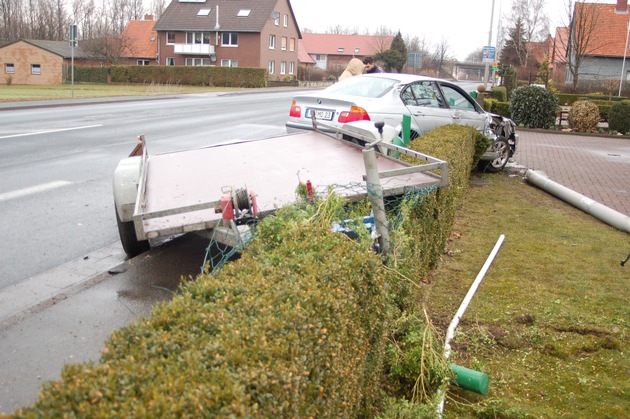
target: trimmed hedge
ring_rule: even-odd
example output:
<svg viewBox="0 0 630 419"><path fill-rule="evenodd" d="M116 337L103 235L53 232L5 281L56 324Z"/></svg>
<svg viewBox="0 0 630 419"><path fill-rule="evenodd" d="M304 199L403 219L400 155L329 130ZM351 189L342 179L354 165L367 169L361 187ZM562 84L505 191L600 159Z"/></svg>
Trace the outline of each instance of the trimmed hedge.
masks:
<svg viewBox="0 0 630 419"><path fill-rule="evenodd" d="M106 84L108 82L108 78L110 67L104 66L74 66L74 82L79 83L102 83ZM72 83L72 71L69 65L67 68L64 68L65 80L66 83Z"/></svg>
<svg viewBox="0 0 630 419"><path fill-rule="evenodd" d="M629 99L627 97L623 97L604 95L593 95L577 94L561 93L557 93L558 102L560 105L564 105L571 106L575 102L579 100L593 100L610 101L615 102Z"/></svg>
<svg viewBox="0 0 630 419"><path fill-rule="evenodd" d="M266 70L261 68L229 67L189 66L111 66L111 83L126 83L143 84L154 83L159 84L208 86L225 87L258 88L266 86Z"/></svg>
<svg viewBox="0 0 630 419"><path fill-rule="evenodd" d="M112 334L99 362L65 366L60 381L46 383L36 404L17 412L16 417L201 417L373 417L384 408L396 411L391 395L407 406L413 389L409 388L408 377L432 373L426 394L435 394L436 387L448 379L448 366L428 372L425 364L401 362L400 354L386 348L389 333L403 333L393 327L397 317L418 309L419 282L437 261L450 234L456 210L466 190L472 166L476 129L463 126L440 127L410 142L411 148L448 160L450 185L427 194L411 194L390 205L397 207L400 221L392 231L393 250L385 267L380 256L369 250L369 244L349 240L345 235L331 232L331 221L338 218L344 202L333 195L317 205L299 205L283 209L259 223L256 237L241 253L241 257L211 275L206 273L183 285L172 301L156 305L149 319L142 319ZM403 334L419 334L417 327L412 327ZM406 342L418 339L399 335L395 337Z"/></svg>

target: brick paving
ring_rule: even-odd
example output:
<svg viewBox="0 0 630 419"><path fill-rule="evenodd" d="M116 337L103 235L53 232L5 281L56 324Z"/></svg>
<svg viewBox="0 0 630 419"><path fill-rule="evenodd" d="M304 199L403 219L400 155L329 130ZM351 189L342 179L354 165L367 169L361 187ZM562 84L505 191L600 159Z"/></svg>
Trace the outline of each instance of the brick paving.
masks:
<svg viewBox="0 0 630 419"><path fill-rule="evenodd" d="M630 138L615 138L537 131L519 130L520 141L518 151L514 158L515 163L530 169L543 171L550 179L623 214L630 215Z"/></svg>

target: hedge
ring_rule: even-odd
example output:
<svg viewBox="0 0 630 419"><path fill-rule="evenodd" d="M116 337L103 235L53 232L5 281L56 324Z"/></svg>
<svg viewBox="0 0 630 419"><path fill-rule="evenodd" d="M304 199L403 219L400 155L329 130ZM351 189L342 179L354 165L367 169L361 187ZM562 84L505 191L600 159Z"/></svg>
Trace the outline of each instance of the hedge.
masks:
<svg viewBox="0 0 630 419"><path fill-rule="evenodd" d="M59 381L45 383L36 403L15 413L17 417L183 417L372 417L397 408L392 396L406 406L412 390L404 378L432 374L426 382L436 386L448 380L448 365L433 373L422 364L404 364L392 344L396 319L418 309L419 282L437 261L450 234L455 212L466 190L472 166L476 129L469 127L447 125L412 141L409 147L448 160L450 186L424 194L410 193L391 204L398 220L392 231L393 251L384 264L382 257L371 251L368 243L353 241L343 234L331 232L331 221L344 215L338 212L348 207L335 194L314 204L296 204L262 220L251 243L241 251L240 258L211 274L207 272L184 284L171 301L156 305L148 319L141 319L111 335L99 361L66 366ZM418 336L417 328L406 331ZM397 335L401 342L410 340ZM436 393L432 387L426 394Z"/></svg>
<svg viewBox="0 0 630 419"><path fill-rule="evenodd" d="M111 66L111 83L126 83L143 84L154 83L158 84L210 86L223 87L258 88L266 86L266 70L261 68L231 67L187 66Z"/></svg>

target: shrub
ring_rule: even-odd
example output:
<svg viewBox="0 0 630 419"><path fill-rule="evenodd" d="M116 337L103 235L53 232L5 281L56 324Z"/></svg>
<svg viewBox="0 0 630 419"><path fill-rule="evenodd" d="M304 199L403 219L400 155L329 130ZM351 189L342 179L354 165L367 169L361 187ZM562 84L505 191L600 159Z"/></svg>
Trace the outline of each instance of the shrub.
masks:
<svg viewBox="0 0 630 419"><path fill-rule="evenodd" d="M630 132L630 101L624 101L622 102L618 102L611 106L609 113L608 119L609 129L625 134Z"/></svg>
<svg viewBox="0 0 630 419"><path fill-rule="evenodd" d="M507 100L507 88L504 86L495 86L492 90L492 98L497 100L499 102L506 102Z"/></svg>
<svg viewBox="0 0 630 419"><path fill-rule="evenodd" d="M484 99L483 104L483 109L487 112L492 112L493 107L495 107L495 105L497 102L497 100L493 98L491 99Z"/></svg>
<svg viewBox="0 0 630 419"><path fill-rule="evenodd" d="M549 90L534 86L522 86L515 89L512 93L509 110L513 120L516 124L531 128L550 128L555 124L557 107L558 105L556 96Z"/></svg>
<svg viewBox="0 0 630 419"><path fill-rule="evenodd" d="M591 101L585 100L576 101L571 108L568 115L568 122L570 127L577 132L592 132L596 130L600 119L599 109L597 105Z"/></svg>
<svg viewBox="0 0 630 419"><path fill-rule="evenodd" d="M509 102L497 102L491 112L501 115L505 117L510 118L510 106Z"/></svg>
<svg viewBox="0 0 630 419"><path fill-rule="evenodd" d="M6 83L9 87L12 83L13 77L11 75L7 75L5 79L6 81Z"/></svg>

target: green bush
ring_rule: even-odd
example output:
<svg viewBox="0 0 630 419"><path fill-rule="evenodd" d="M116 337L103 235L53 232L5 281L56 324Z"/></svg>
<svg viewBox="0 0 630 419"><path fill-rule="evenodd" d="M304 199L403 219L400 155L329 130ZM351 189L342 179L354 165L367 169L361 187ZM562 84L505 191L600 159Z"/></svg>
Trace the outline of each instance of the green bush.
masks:
<svg viewBox="0 0 630 419"><path fill-rule="evenodd" d="M595 103L597 106L599 110L600 120L608 121L608 119L611 107L614 102L607 100L591 100L591 102Z"/></svg>
<svg viewBox="0 0 630 419"><path fill-rule="evenodd" d="M455 213L467 188L472 165L476 129L453 125L439 128L410 142L411 148L449 161L449 187L410 192L390 205L392 252L384 266L382 257L369 250L371 242L349 240L345 235L331 232L331 220L341 220L348 204L333 194L313 205L301 204L283 209L259 223L255 237L241 252L241 257L211 274L206 273L183 285L171 301L157 305L149 318L140 320L112 334L99 362L65 366L60 381L46 382L36 404L18 411L16 417L375 417L387 404L391 410L420 411L404 403L391 403L392 396L414 400L410 377L421 370L425 394L433 394L450 373L441 356L426 359L416 346L441 354L439 339L419 339L429 324L417 315L405 316L418 310L419 282L439 259L450 235ZM390 346L394 338L402 343L401 352Z"/></svg>
<svg viewBox="0 0 630 419"><path fill-rule="evenodd" d="M509 118L511 118L510 113L510 106L509 102L497 102L494 107L493 106L492 112L503 116Z"/></svg>
<svg viewBox="0 0 630 419"><path fill-rule="evenodd" d="M596 104L588 100L575 101L568 113L568 122L571 129L577 132L593 132L597 130L597 126L600 120L599 108Z"/></svg>
<svg viewBox="0 0 630 419"><path fill-rule="evenodd" d="M630 101L624 101L622 102L617 102L612 105L609 113L608 118L609 129L621 133L630 133Z"/></svg>
<svg viewBox="0 0 630 419"><path fill-rule="evenodd" d="M517 87L512 93L509 110L513 120L516 124L530 128L550 128L554 126L556 118L556 112L558 105L556 96L549 90L534 86L527 86Z"/></svg>
<svg viewBox="0 0 630 419"><path fill-rule="evenodd" d="M492 112L492 108L494 107L497 102L497 99L492 99L494 98L490 99L484 99L483 104L483 109L487 112Z"/></svg>
<svg viewBox="0 0 630 419"><path fill-rule="evenodd" d="M74 66L74 82L79 83L108 83L108 76L110 71L110 67L102 66ZM64 69L65 79L66 83L72 83L72 71L70 67Z"/></svg>
<svg viewBox="0 0 630 419"><path fill-rule="evenodd" d="M495 86L492 90L492 98L497 100L499 102L507 102L507 88L504 86Z"/></svg>
<svg viewBox="0 0 630 419"><path fill-rule="evenodd" d="M259 68L231 67L186 66L111 66L111 82L116 83L125 83L146 84L151 83L177 85L186 85L228 87L254 88L266 86L266 70Z"/></svg>

